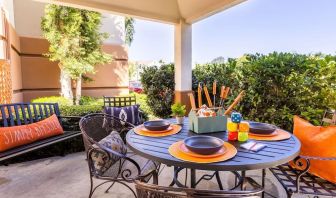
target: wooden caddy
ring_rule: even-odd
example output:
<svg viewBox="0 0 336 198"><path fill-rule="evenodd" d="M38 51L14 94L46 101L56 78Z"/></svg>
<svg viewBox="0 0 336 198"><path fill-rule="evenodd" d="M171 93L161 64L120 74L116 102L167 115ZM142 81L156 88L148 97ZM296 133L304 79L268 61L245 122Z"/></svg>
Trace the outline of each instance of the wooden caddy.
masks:
<svg viewBox="0 0 336 198"><path fill-rule="evenodd" d="M227 121L228 116L222 114L224 114L224 108L218 107L220 108L208 108L216 111L216 116L204 117L197 116L197 109L192 109L189 114L189 129L194 132L197 133L202 133L221 132L226 131Z"/></svg>

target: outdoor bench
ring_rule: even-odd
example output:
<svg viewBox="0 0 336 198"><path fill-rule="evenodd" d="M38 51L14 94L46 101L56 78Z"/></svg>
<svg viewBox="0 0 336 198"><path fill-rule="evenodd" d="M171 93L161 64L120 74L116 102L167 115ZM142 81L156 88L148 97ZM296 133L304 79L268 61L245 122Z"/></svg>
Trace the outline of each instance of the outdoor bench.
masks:
<svg viewBox="0 0 336 198"><path fill-rule="evenodd" d="M63 134L50 137L40 140L21 146L16 147L6 151L0 152L0 162L17 156L23 154L48 146L52 144L60 142L81 135L80 130L66 126L65 121L73 121L78 123L81 117L73 116L61 116L61 114L57 103L14 103L12 104L4 104L0 105L0 127L9 127L16 126L25 125L37 122L49 117L54 114L57 116L59 121L63 128L64 132Z"/></svg>

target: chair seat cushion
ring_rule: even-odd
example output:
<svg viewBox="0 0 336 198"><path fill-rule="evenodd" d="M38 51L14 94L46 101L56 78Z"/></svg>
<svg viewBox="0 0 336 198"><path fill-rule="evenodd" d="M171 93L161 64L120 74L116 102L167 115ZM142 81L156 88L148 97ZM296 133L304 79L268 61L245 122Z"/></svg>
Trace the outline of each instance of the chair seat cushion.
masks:
<svg viewBox="0 0 336 198"><path fill-rule="evenodd" d="M63 134L64 132L62 127L57 117L54 113L53 115L41 121L35 123L24 125L8 127L0 127L0 152L16 147L24 145L40 140L53 136Z"/></svg>
<svg viewBox="0 0 336 198"><path fill-rule="evenodd" d="M118 107L104 107L104 113L118 118L123 121L130 123L134 125L138 125L140 124L139 109L139 105L130 105L132 106Z"/></svg>
<svg viewBox="0 0 336 198"><path fill-rule="evenodd" d="M329 126L325 127L321 126L315 126L311 124L305 120L295 115L294 120L294 134L300 141L302 146L301 147L300 155L318 157L336 157L336 126ZM309 172L315 175L325 179L331 182L336 183L336 161L328 160L310 160L311 164Z"/></svg>
<svg viewBox="0 0 336 198"><path fill-rule="evenodd" d="M158 168L159 168L160 163L150 160L130 152L131 153L127 153L127 157L131 158L133 160L139 165L140 169L140 176L137 169L135 165L130 161L125 159L121 159L120 164L119 162L112 165L108 170L104 172L103 176L107 177L118 178L122 178L123 176L127 179L135 179L139 177L143 176L146 182L150 179L151 175L150 173ZM120 168L120 173L119 171Z"/></svg>

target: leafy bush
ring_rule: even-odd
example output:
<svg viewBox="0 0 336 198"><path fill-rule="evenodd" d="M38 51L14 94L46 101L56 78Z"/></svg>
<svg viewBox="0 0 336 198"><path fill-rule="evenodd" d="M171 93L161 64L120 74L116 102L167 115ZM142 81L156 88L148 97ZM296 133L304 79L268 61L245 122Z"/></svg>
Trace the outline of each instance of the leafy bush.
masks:
<svg viewBox="0 0 336 198"><path fill-rule="evenodd" d="M244 118L257 121L271 123L288 130L292 130L292 119L293 115L300 115L315 124L319 124L323 111L329 108L335 108L336 73L334 56L310 55L305 55L286 53L277 53L275 52L267 55L255 54L257 55L247 55L234 60L230 59L228 62L221 64L213 64L197 65L193 72L193 89L196 90L198 82L212 82L215 78L220 86L223 84L232 88L232 92L229 96L227 104L231 103L241 90L245 90L246 94L237 109L244 115Z"/></svg>
<svg viewBox="0 0 336 198"><path fill-rule="evenodd" d="M229 86L233 90L237 90L238 84L236 80L234 80L236 75L236 69L237 61L234 59L229 59L228 62L224 63L217 63L197 64L196 67L193 69L192 74L193 78L192 79L192 88L193 90L197 90L199 82L200 83L205 83L207 86L208 90L212 90L212 85L215 80L217 81L217 96L219 96L220 87L224 85L225 86ZM206 101L205 95L203 93L202 97L204 102L205 101ZM219 99L220 98L216 99L216 104L219 105ZM233 96L229 95L230 102ZM212 92L213 91L209 91L209 93Z"/></svg>
<svg viewBox="0 0 336 198"><path fill-rule="evenodd" d="M144 89L144 93L147 94L147 103L153 112L154 115L162 118L167 117L171 114L171 106L173 102L174 96L174 88L175 84L174 79L174 64L167 64L159 67L158 66L148 67L144 69L141 75L141 81Z"/></svg>
<svg viewBox="0 0 336 198"><path fill-rule="evenodd" d="M287 53L277 53L275 52L268 55L247 55L245 60L241 65L237 67L237 79L240 89L246 90L246 95L239 108L245 118L275 124L285 129L292 130L292 121L293 115L299 115L309 120L315 124L319 124L324 110L332 107L335 108L335 101L336 97L335 92L336 88L335 79L335 57L316 55L312 56Z"/></svg>
<svg viewBox="0 0 336 198"><path fill-rule="evenodd" d="M289 53L279 53L276 52L266 55L257 54L253 55L248 55L235 59L230 59L224 63L216 63L197 65L193 71L193 90L197 90L198 83L202 82L207 84L209 90L212 90L211 86L213 81L217 79L218 91L221 85L230 86L232 90L225 105L229 105L241 90L245 90L246 94L237 109L243 114L244 118L257 121L271 123L288 130L292 130L292 119L293 115L299 115L315 124L319 124L324 110L336 108L336 56L316 54L317 55L305 55ZM148 95L148 105L158 117L167 117L172 113L168 107L173 101L174 78L173 65L169 65L162 68L154 67L146 68L141 78L145 91ZM218 103L219 98L215 99Z"/></svg>
<svg viewBox="0 0 336 198"><path fill-rule="evenodd" d="M153 114L153 113L150 107L148 106L147 101L147 96L146 94L138 93L134 92L136 93L132 93L136 96L137 105L138 104L140 105L140 109L142 112L142 116L144 120L154 119L156 117Z"/></svg>

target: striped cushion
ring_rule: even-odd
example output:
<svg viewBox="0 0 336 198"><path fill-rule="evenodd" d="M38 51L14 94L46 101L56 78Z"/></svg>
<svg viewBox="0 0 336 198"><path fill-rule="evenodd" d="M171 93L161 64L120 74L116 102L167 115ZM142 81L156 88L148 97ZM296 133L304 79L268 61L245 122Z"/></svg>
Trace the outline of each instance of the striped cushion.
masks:
<svg viewBox="0 0 336 198"><path fill-rule="evenodd" d="M139 105L131 105L133 106L117 107L104 107L104 113L118 118L123 121L125 121L134 125L138 125L140 124L139 111Z"/></svg>

